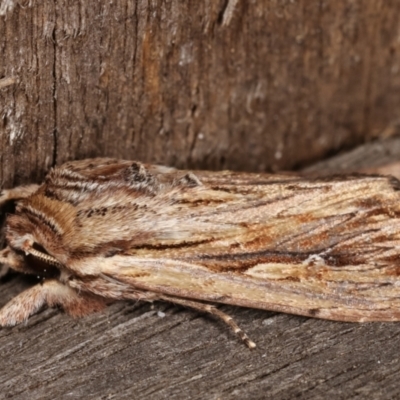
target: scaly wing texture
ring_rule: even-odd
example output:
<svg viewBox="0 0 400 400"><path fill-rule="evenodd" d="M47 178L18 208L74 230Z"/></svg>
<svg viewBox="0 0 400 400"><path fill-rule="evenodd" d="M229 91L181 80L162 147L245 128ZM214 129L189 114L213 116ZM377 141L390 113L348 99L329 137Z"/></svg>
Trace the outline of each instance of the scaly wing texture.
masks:
<svg viewBox="0 0 400 400"><path fill-rule="evenodd" d="M307 179L293 176L223 172L196 172L196 176L187 172L126 161L97 159L70 163L50 173L45 183L36 194L21 202L17 214L30 208L36 210L36 214L51 215L52 225L48 227L58 238L51 238L57 246L49 243L45 234L34 233L43 247L69 269L81 277L75 286L96 292L96 288L119 284L122 289L120 295L129 298L131 288L181 297L220 302L341 320L359 321L400 319L399 280L400 223L398 181L390 178L354 176L325 179Z"/></svg>

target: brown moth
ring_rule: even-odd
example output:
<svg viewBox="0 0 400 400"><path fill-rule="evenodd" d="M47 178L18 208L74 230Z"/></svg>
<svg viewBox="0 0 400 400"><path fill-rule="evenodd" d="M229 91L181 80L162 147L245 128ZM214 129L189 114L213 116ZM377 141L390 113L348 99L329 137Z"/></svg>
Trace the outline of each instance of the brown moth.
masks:
<svg viewBox="0 0 400 400"><path fill-rule="evenodd" d="M112 300L126 299L150 301L163 300L213 314L224 321L251 347L256 346L238 327L230 317L211 304L222 303L342 321L400 321L400 182L393 178L378 176L352 176L314 179L287 175L280 175L200 171L193 173L160 166L104 158L69 162L50 171L42 185L34 185L3 191L0 200L2 207L9 201L15 201L15 212L6 218L6 247L0 252L0 262L15 270L42 276L42 282L15 297L0 312L0 326L12 326L25 320L44 306L60 305L72 316L81 316L101 309Z"/></svg>

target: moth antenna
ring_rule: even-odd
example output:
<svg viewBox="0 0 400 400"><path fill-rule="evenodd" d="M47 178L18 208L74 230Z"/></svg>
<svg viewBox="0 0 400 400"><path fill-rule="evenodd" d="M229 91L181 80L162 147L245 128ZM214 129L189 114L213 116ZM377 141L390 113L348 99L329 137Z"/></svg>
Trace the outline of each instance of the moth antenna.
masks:
<svg viewBox="0 0 400 400"><path fill-rule="evenodd" d="M220 319L232 329L235 334L239 336L242 341L251 349L256 347L256 345L247 335L236 323L229 315L221 311L214 306L207 304L202 303L174 297L171 296L161 295L159 299L184 306L190 308L197 310L201 312L212 314Z"/></svg>
<svg viewBox="0 0 400 400"><path fill-rule="evenodd" d="M32 248L29 248L27 251L28 253L41 260L49 264L50 265L57 267L62 267L62 265L57 259L50 255L44 253Z"/></svg>

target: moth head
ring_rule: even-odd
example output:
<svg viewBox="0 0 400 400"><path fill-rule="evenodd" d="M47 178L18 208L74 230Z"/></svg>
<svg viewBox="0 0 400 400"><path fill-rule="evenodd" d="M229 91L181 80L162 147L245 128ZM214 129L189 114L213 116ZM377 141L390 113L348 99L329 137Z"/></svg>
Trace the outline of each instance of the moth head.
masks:
<svg viewBox="0 0 400 400"><path fill-rule="evenodd" d="M57 258L55 253L59 240L55 231L51 224L51 217L47 216L43 210L37 209L27 202L21 201L16 207L14 214L9 214L6 219L5 230L6 243L8 246L3 251L0 261L14 269L22 272L35 274L41 276L49 276L53 277L59 275L59 271L62 267L62 263ZM46 218L50 220L46 224Z"/></svg>

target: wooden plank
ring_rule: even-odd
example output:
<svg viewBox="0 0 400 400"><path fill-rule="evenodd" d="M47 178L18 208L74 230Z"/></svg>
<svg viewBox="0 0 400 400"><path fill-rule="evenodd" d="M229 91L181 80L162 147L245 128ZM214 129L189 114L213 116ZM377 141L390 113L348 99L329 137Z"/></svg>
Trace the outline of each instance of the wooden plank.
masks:
<svg viewBox="0 0 400 400"><path fill-rule="evenodd" d="M165 1L121 0L116 2L61 0L54 2L0 0L0 180L5 187L42 178L50 166L69 160L102 155L160 163L185 168L253 170L257 171L287 169L305 165L345 147L349 148L390 131L397 122L400 99L400 84L398 40L400 9L395 1L340 0L322 3L316 0L280 1L262 0L249 3L243 0L188 1L178 3Z"/></svg>
<svg viewBox="0 0 400 400"><path fill-rule="evenodd" d="M153 306L123 302L110 307L104 312L75 321L55 310L48 310L33 318L24 326L0 330L1 373L0 384L1 389L0 398L26 399L83 398L150 398L154 399L175 398L214 399L265 398L284 399L296 397L315 398L333 395L337 398L393 398L399 394L398 381L398 362L400 325L392 323L351 324L334 322L232 307L221 307L224 311L229 312L257 343L258 348L251 352L224 326L195 312L159 303ZM3 289L7 297L17 290L16 280L12 280ZM166 314L162 319L156 313L160 311Z"/></svg>
<svg viewBox="0 0 400 400"><path fill-rule="evenodd" d="M182 167L231 168L246 170L290 169L374 137L398 134L398 112L400 79L398 43L399 9L396 2L359 0L276 2L265 0L249 4L243 1L188 2L178 7L172 2L137 1L97 2L62 0L55 2L22 2L0 0L0 180L6 188L21 182L40 181L50 166L71 159L102 155L139 159ZM207 316L159 302L153 306L121 301L101 313L76 321L56 310L46 310L29 320L26 325L0 330L0 399L109 398L193 399L290 398L398 398L398 347L399 325L390 323L348 324L223 306L258 345L257 350L249 351L227 327ZM365 148L343 167L343 159L317 165L319 172L369 167L374 160ZM32 283L31 279L15 275L1 278L0 306ZM399 159L398 139L392 139L382 154L383 163Z"/></svg>
<svg viewBox="0 0 400 400"><path fill-rule="evenodd" d="M361 145L352 150L342 152L330 158L314 163L310 166L303 169L302 173L322 174L343 173L360 172L389 174L391 173L397 175L396 166L400 159L400 138L396 130L397 135Z"/></svg>

